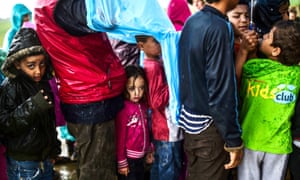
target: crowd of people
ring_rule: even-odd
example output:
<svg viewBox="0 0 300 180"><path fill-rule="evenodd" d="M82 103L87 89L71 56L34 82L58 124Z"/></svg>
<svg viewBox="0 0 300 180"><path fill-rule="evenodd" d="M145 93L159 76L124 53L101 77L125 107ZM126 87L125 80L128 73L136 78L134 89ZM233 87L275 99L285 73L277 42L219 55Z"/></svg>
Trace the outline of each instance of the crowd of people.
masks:
<svg viewBox="0 0 300 180"><path fill-rule="evenodd" d="M245 180L284 180L288 175L291 180L300 180L300 97L300 24L296 6L291 8L289 0L237 0L232 1L222 0L171 0L165 13L173 28L167 29L178 36L178 41L168 43L176 43L176 58L179 67L173 70L178 76L178 96L179 108L175 123L170 101L174 86L169 84L168 68L163 57L165 44L157 34L151 34L146 28L135 32L134 42L123 39L114 39L110 30L118 27L107 27L107 32L98 30L89 26L92 22L87 17L91 8L83 1L38 0L33 12L23 4L17 4L13 7L11 20L12 26L5 35L3 47L0 52L1 73L0 104L0 180L30 179L35 180L52 180L54 176L54 167L62 153L62 138L72 143L69 147L77 157L77 176L79 180L101 179L108 180L234 180L238 179ZM93 17L105 15L100 8ZM122 30L133 28L129 25ZM104 4L108 7L116 4Z"/></svg>

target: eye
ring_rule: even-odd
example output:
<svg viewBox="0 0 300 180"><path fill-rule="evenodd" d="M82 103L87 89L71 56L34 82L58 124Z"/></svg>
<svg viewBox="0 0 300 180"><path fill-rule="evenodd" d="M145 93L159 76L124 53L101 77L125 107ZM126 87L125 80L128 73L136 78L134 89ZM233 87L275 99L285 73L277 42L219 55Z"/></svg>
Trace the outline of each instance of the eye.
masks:
<svg viewBox="0 0 300 180"><path fill-rule="evenodd" d="M31 63L26 65L28 66L27 67L30 69L34 69L35 68L35 64Z"/></svg>
<svg viewBox="0 0 300 180"><path fill-rule="evenodd" d="M45 62L41 62L39 66L41 67L45 67L46 65L46 63Z"/></svg>
<svg viewBox="0 0 300 180"><path fill-rule="evenodd" d="M134 91L135 87L131 86L127 88L129 92L130 91Z"/></svg>
<svg viewBox="0 0 300 180"><path fill-rule="evenodd" d="M146 88L143 86L138 89L143 90Z"/></svg>

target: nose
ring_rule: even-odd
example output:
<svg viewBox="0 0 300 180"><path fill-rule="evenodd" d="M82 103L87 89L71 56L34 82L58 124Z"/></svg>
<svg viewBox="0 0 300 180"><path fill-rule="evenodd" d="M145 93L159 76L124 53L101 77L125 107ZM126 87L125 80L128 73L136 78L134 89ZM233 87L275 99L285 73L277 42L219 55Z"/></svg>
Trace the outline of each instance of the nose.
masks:
<svg viewBox="0 0 300 180"><path fill-rule="evenodd" d="M41 69L38 65L35 69L35 74L39 74L38 75L41 73Z"/></svg>
<svg viewBox="0 0 300 180"><path fill-rule="evenodd" d="M248 19L246 15L241 15L241 21L244 22L248 20L246 19Z"/></svg>
<svg viewBox="0 0 300 180"><path fill-rule="evenodd" d="M135 95L139 95L140 90L137 88L135 90Z"/></svg>

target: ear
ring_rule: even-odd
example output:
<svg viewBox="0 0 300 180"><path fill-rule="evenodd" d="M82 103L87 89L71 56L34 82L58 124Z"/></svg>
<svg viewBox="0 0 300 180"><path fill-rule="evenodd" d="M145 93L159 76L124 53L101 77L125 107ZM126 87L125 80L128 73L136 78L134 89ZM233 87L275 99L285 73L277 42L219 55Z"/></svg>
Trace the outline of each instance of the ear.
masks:
<svg viewBox="0 0 300 180"><path fill-rule="evenodd" d="M138 42L137 45L137 47L141 50L143 50L144 49L143 44L142 42Z"/></svg>
<svg viewBox="0 0 300 180"><path fill-rule="evenodd" d="M272 56L274 57L278 57L279 56L281 52L281 48L279 47L274 47L272 50Z"/></svg>
<svg viewBox="0 0 300 180"><path fill-rule="evenodd" d="M18 62L14 62L14 64L17 70L18 68L18 70L21 69L20 63Z"/></svg>

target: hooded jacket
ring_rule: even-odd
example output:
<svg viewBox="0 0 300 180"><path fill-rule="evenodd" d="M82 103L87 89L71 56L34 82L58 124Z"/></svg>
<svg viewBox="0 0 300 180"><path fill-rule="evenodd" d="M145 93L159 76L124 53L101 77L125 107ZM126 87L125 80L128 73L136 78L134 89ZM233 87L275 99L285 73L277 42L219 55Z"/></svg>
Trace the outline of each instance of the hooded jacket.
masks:
<svg viewBox="0 0 300 180"><path fill-rule="evenodd" d="M46 54L46 53L41 45L36 33L32 28L23 28L15 36L5 62L2 67L2 71L8 76L1 87L0 102L0 131L4 136L4 143L7 149L7 155L18 161L41 161L49 158L54 157L60 153L60 144L57 138L53 105L49 104L44 98L45 94L51 101L53 97L48 81L51 77L50 65L47 64L46 72L41 81L37 83L33 81L30 77L20 70L16 70L14 63L28 56L42 54ZM39 91L44 90L43 94Z"/></svg>
<svg viewBox="0 0 300 180"><path fill-rule="evenodd" d="M37 26L37 31L40 39L44 47L45 47L51 58L55 73L61 85L59 91L61 102L69 104L85 104L93 102L97 102L115 97L123 92L126 80L125 72L118 59L114 53L106 34L99 32L87 32L83 33L78 36L72 35L59 26L54 19L54 10L58 1L56 0L39 0L35 9L35 19ZM59 8L57 14L65 15L66 11L59 11ZM75 16L73 20L77 22Z"/></svg>
<svg viewBox="0 0 300 180"><path fill-rule="evenodd" d="M3 49L0 49L0 68L4 62L6 58L7 54ZM0 84L1 84L5 77L3 73L2 72L1 70L0 73Z"/></svg>
<svg viewBox="0 0 300 180"><path fill-rule="evenodd" d="M22 26L23 22L23 16L29 14L31 17L32 12L23 4L17 4L15 5L14 6L12 10L11 22L11 26L12 26L6 33L4 39L3 45L3 49L6 51L8 51L10 46L13 39L13 38L17 32Z"/></svg>
<svg viewBox="0 0 300 180"><path fill-rule="evenodd" d="M167 10L167 13L174 26L176 30L177 31L181 31L181 30L183 27L185 22L190 15L191 17L191 12L188 6L188 4L186 0L171 0L169 3Z"/></svg>

